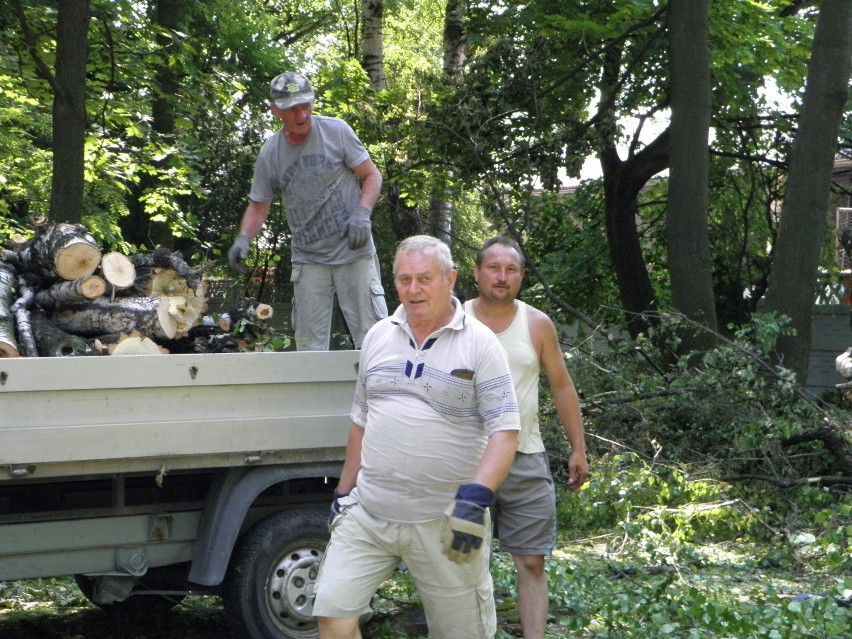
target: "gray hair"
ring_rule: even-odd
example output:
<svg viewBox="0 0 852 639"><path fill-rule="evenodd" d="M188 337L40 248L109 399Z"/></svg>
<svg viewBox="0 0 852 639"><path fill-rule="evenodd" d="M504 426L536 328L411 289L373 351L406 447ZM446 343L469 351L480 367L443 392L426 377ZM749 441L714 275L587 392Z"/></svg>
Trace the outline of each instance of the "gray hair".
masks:
<svg viewBox="0 0 852 639"><path fill-rule="evenodd" d="M444 276L449 275L450 271L454 268L453 259L449 247L442 241L434 237L426 235L415 235L404 239L398 245L394 259L393 266L393 272L396 274L399 259L401 255L409 253L417 253L424 256L433 257L437 257L441 266Z"/></svg>

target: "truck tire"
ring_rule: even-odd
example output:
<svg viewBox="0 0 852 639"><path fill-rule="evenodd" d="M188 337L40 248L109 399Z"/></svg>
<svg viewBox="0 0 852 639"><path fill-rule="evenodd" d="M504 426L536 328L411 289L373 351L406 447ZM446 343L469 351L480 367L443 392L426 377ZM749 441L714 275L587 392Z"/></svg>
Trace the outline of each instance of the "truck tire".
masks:
<svg viewBox="0 0 852 639"><path fill-rule="evenodd" d="M235 630L235 635L245 639L314 639L318 637L318 630L312 615L317 574L329 537L327 525L328 512L326 508L304 507L275 513L258 522L239 540L230 563L224 589L224 604Z"/></svg>

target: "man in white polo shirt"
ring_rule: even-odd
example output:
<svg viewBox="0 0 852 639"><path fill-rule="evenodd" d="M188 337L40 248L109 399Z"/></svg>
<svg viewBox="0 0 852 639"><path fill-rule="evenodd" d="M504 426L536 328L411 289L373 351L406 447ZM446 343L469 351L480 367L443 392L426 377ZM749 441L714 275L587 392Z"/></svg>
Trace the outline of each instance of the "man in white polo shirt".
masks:
<svg viewBox="0 0 852 639"><path fill-rule="evenodd" d="M491 639L496 631L496 615L488 563L490 544L490 508L495 491L510 468L517 444L519 417L507 359L492 331L466 315L452 293L456 275L448 246L430 236L413 236L400 243L394 262L394 282L402 304L392 316L380 321L368 333L363 341L347 451L334 503L331 536L320 571L314 608L321 639L359 638L358 617L369 612L369 603L378 586L404 561L422 598L431 639Z"/></svg>

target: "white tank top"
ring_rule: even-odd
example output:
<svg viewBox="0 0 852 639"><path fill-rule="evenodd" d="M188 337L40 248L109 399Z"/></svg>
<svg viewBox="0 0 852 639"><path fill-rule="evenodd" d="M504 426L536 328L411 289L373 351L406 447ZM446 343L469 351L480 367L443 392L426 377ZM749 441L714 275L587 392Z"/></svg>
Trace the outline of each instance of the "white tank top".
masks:
<svg viewBox="0 0 852 639"><path fill-rule="evenodd" d="M533 346L529 331L527 317L528 312L526 303L516 299L517 308L514 319L506 330L496 334L507 355L520 411L521 428L517 451L524 453L544 452L545 448L540 434L539 417L539 387L540 365L538 356ZM473 300L469 300L464 303L464 309L467 314L476 318L473 306Z"/></svg>

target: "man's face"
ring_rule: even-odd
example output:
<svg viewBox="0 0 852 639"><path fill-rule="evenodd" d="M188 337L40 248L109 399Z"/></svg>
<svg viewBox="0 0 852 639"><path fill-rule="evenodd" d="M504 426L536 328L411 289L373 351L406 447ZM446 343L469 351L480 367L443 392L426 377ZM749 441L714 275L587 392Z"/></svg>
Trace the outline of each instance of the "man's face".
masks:
<svg viewBox="0 0 852 639"><path fill-rule="evenodd" d="M280 109L272 104L271 109L274 115L283 121L285 128L292 136L306 136L310 131L312 119L312 114L313 102L306 102L308 103L297 104L285 109Z"/></svg>
<svg viewBox="0 0 852 639"><path fill-rule="evenodd" d="M402 253L397 260L394 281L398 296L406 311L410 323L427 325L441 321L452 309L451 295L456 279L456 272L452 269L447 276L443 273L439 259L434 256L426 256L416 252Z"/></svg>
<svg viewBox="0 0 852 639"><path fill-rule="evenodd" d="M523 277L523 271L521 267L521 258L515 249L505 245L495 244L487 249L483 257L481 265L474 268L474 276L479 288L480 294L483 298L494 301L501 301L514 300L519 292Z"/></svg>

